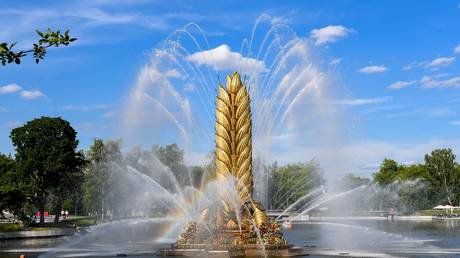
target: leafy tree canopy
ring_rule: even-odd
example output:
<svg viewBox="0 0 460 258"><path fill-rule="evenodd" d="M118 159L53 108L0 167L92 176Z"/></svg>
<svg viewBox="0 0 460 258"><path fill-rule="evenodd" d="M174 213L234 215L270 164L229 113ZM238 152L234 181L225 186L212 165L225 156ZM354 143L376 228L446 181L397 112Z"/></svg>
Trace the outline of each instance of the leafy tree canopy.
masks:
<svg viewBox="0 0 460 258"><path fill-rule="evenodd" d="M22 215L22 208L26 200L24 193L24 186L21 182L21 180L17 177L15 160L8 156L0 154L0 211L7 211L12 213L21 217Z"/></svg>
<svg viewBox="0 0 460 258"><path fill-rule="evenodd" d="M358 176L352 173L348 173L342 177L341 183L343 188L346 189L352 189L362 185L366 185L370 183L370 179L363 177Z"/></svg>
<svg viewBox="0 0 460 258"><path fill-rule="evenodd" d="M391 159L385 159L382 163L378 172L373 174L374 182L378 183L379 185L383 185L383 186L387 185L391 183L397 178L400 167L397 162Z"/></svg>
<svg viewBox="0 0 460 258"><path fill-rule="evenodd" d="M72 188L74 177L79 174L84 163L84 158L80 152L77 152L78 141L76 138L77 132L71 127L69 122L60 118L42 117L28 122L23 126L12 130L10 136L16 151L17 172L27 185L28 195L35 206L40 208L42 215L45 207L46 199L51 192L59 187L63 187ZM43 222L43 215L40 220Z"/></svg>
<svg viewBox="0 0 460 258"><path fill-rule="evenodd" d="M325 181L323 177L323 174L316 162L312 161L304 163L289 164L285 166L273 168L273 177L270 181L271 188L269 196L270 196L270 202L269 207L272 209L283 209L303 196L315 188L321 186Z"/></svg>
<svg viewBox="0 0 460 258"><path fill-rule="evenodd" d="M446 201L451 205L459 201L460 185L460 174L457 173L456 167L457 165L455 161L456 156L451 149L436 149L429 154L425 155L425 162L428 174L428 180L431 184L431 188L437 192L440 196L444 196Z"/></svg>

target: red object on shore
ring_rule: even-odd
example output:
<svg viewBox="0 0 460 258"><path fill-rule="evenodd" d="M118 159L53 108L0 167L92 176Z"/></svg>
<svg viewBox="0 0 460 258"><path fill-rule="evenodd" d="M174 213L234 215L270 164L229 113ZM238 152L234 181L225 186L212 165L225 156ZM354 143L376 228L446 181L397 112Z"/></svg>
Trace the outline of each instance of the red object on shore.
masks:
<svg viewBox="0 0 460 258"><path fill-rule="evenodd" d="M45 218L46 217L48 217L48 212L46 210L44 213Z"/></svg>

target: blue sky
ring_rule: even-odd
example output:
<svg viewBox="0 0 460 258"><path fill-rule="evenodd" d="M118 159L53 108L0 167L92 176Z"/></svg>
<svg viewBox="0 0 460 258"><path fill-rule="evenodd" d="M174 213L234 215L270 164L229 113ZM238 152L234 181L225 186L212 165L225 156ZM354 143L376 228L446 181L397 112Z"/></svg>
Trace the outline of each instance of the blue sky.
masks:
<svg viewBox="0 0 460 258"><path fill-rule="evenodd" d="M106 139L123 137L120 128L127 126L120 117L145 65L151 62L152 51L173 32L190 22L196 23L205 31L211 50L226 44L236 54L243 40L250 37L252 28L258 17L264 14L289 25L292 31L307 42L314 63L332 82L328 89L334 105L340 140L334 142L337 148L307 142L294 147L278 147L280 161L305 160L315 157L324 162L325 169L369 175L383 158L390 157L405 163L422 162L424 154L437 147L450 147L460 153L460 70L460 1L218 1L209 1L99 0L81 1L6 1L0 8L0 41L18 41L24 49L35 39L34 30L50 28L69 29L78 40L73 46L50 50L45 60L36 66L31 58L25 58L20 66L12 65L0 68L0 153L14 152L8 136L10 130L31 119L42 116L63 116L77 129L81 148L87 148L95 136ZM149 143L168 143L175 139L164 133L153 136ZM208 146L195 148L197 158L210 151ZM330 155L338 155L337 161L341 166L331 166L335 159Z"/></svg>

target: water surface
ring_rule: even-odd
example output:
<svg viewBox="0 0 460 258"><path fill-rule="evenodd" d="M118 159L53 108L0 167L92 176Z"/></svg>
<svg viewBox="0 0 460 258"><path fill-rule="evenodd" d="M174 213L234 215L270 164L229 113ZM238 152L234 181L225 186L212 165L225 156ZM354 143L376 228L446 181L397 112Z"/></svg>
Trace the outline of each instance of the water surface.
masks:
<svg viewBox="0 0 460 258"><path fill-rule="evenodd" d="M290 229L284 231L285 238L292 244L305 247L312 254L308 257L319 257L323 255L336 255L349 256L356 255L362 257L460 257L460 221L398 221L374 220L341 220L323 221L314 221L304 224L296 224ZM158 237L167 234L173 235L177 233L169 230L167 221L149 220L134 220L113 223L94 227L91 232L70 237L2 241L0 247L0 257L17 257L21 254L31 257L113 257L122 254L139 257L155 257L156 250L166 247L174 240L167 237Z"/></svg>

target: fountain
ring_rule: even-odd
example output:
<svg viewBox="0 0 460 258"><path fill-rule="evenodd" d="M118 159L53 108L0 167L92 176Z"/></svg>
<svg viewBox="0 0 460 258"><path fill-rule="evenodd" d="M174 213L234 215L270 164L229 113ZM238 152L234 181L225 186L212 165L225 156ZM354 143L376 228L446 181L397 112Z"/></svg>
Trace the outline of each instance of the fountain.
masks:
<svg viewBox="0 0 460 258"><path fill-rule="evenodd" d="M250 106L250 98L246 86L242 83L239 73L227 76L226 88L219 84L219 94L216 99L215 150L215 161L216 167L215 176L220 184L233 186L234 189L224 187L220 188L218 204L204 209L201 214L199 221L190 222L185 225L178 241L169 248L160 250L158 254L165 256L192 256L217 255L226 257L247 256L283 257L305 254L302 248L289 246L284 238L277 222L268 219L262 204L253 199L252 150L252 122Z"/></svg>

